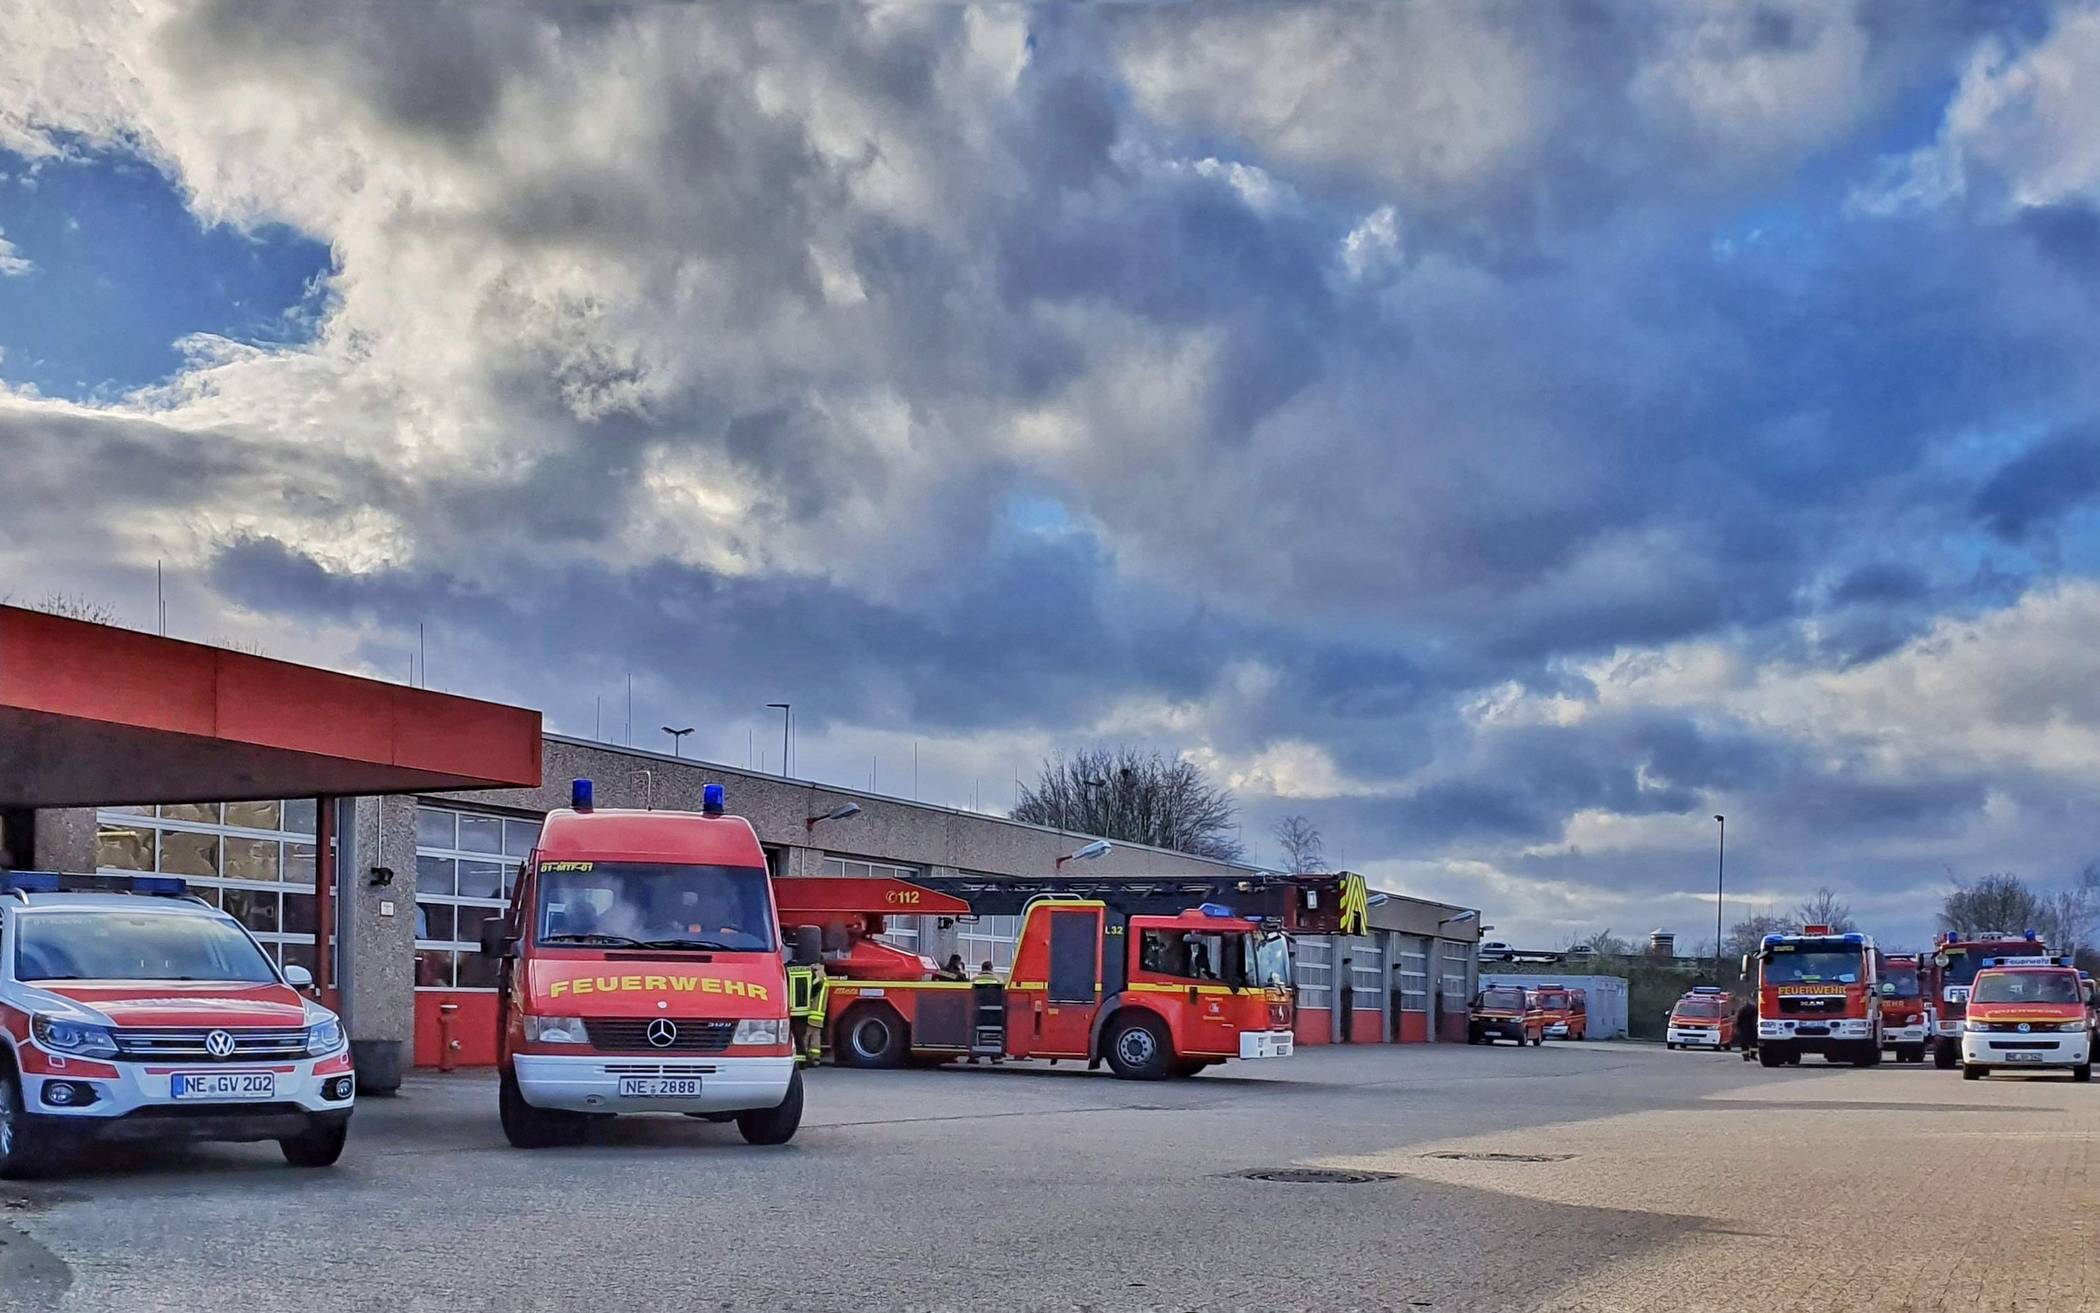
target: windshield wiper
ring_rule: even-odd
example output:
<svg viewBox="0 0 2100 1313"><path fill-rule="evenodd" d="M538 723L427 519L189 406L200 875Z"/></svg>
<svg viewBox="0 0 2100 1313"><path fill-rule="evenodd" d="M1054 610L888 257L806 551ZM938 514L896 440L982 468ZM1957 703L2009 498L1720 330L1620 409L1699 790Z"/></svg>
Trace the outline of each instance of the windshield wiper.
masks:
<svg viewBox="0 0 2100 1313"><path fill-rule="evenodd" d="M645 940L639 946L655 949L683 949L717 951L738 951L731 946L715 940L688 938Z"/></svg>
<svg viewBox="0 0 2100 1313"><path fill-rule="evenodd" d="M621 946L648 947L641 941L627 936L595 932L567 933L543 936L538 940L541 944L578 943L609 944Z"/></svg>

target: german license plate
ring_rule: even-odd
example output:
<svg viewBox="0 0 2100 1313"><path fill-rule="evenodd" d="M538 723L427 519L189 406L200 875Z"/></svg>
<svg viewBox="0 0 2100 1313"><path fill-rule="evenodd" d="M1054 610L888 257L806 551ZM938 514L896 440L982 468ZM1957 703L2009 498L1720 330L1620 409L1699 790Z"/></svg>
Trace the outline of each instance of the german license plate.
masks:
<svg viewBox="0 0 2100 1313"><path fill-rule="evenodd" d="M2044 1055L2038 1052L2026 1051L2012 1051L2005 1055L2009 1062L2040 1062Z"/></svg>
<svg viewBox="0 0 2100 1313"><path fill-rule="evenodd" d="M203 1072L199 1073L176 1073L171 1076L171 1096L177 1100L270 1100L276 1096L275 1075L267 1072Z"/></svg>
<svg viewBox="0 0 2100 1313"><path fill-rule="evenodd" d="M652 1098L698 1098L702 1092L702 1080L697 1078L639 1077L620 1078L618 1092L621 1097Z"/></svg>

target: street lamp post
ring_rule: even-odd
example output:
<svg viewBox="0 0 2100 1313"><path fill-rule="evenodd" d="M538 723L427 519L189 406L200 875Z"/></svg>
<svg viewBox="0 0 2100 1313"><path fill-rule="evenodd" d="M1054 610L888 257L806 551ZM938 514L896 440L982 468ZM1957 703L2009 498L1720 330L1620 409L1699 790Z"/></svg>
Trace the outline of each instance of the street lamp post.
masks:
<svg viewBox="0 0 2100 1313"><path fill-rule="evenodd" d="M1060 870L1067 862L1092 860L1101 857L1111 850L1113 846L1108 840L1096 840L1072 852L1056 859L1053 869Z"/></svg>
<svg viewBox="0 0 2100 1313"><path fill-rule="evenodd" d="M825 814L807 817L805 821L806 832L813 833L815 826L820 823L846 819L859 815L862 809L858 803L849 802L840 805Z"/></svg>
<svg viewBox="0 0 2100 1313"><path fill-rule="evenodd" d="M785 779L789 777L788 759L790 746L791 704L786 702L766 704L769 709L777 709L783 711L783 748L781 774Z"/></svg>
<svg viewBox="0 0 2100 1313"><path fill-rule="evenodd" d="M671 737L675 759L680 757L682 740L686 736L694 732L694 727L674 728L667 725L661 727L664 732Z"/></svg>
<svg viewBox="0 0 2100 1313"><path fill-rule="evenodd" d="M1720 983L1723 942L1723 902L1725 883L1725 816L1715 813L1714 818L1718 826L1716 918L1716 931L1714 969L1716 985Z"/></svg>

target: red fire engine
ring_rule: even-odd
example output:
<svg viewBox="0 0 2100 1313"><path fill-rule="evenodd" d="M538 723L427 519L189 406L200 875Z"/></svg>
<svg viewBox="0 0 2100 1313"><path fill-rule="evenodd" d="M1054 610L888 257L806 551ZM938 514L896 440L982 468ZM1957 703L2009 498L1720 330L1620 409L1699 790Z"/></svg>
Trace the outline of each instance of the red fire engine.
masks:
<svg viewBox="0 0 2100 1313"><path fill-rule="evenodd" d="M1881 1001L1883 1046L1894 1054L1897 1061L1923 1063L1932 1029L1932 1009L1930 996L1926 992L1921 958L1914 954L1884 955L1879 968L1879 989Z"/></svg>
<svg viewBox="0 0 2100 1313"><path fill-rule="evenodd" d="M1761 1065L1771 1067L1798 1062L1803 1053L1821 1053L1831 1062L1846 1060L1857 1066L1877 1065L1882 1057L1881 1004L1876 976L1877 952L1871 939L1857 932L1835 933L1828 926L1811 924L1798 933L1765 935L1756 956L1758 987L1758 1049Z"/></svg>
<svg viewBox="0 0 2100 1313"><path fill-rule="evenodd" d="M1289 945L1282 932L1335 933L1363 907L1361 876L1247 877L936 878L916 884L885 880L789 878L775 882L782 925L797 939L820 938L824 972L821 1024L823 1043L847 1066L934 1065L957 1058L1032 1058L1108 1065L1117 1076L1134 1079L1186 1076L1229 1059L1287 1057L1293 1049ZM1020 915L1022 919L1013 966L1007 977L945 978L931 960L876 940L892 915Z"/></svg>
<svg viewBox="0 0 2100 1313"><path fill-rule="evenodd" d="M2044 955L2048 952L2032 930L2018 936L1996 931L1967 934L1948 931L1934 949L1932 963L1936 970L1936 1032L1933 1045L1934 1065L1949 1071L1960 1064L1961 1045L1969 992L1985 958Z"/></svg>

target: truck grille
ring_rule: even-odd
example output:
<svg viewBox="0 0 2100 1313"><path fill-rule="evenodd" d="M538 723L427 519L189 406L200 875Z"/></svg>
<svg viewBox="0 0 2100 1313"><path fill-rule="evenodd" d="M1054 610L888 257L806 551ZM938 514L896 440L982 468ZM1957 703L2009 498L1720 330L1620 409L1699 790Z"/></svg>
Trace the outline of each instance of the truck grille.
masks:
<svg viewBox="0 0 2100 1313"><path fill-rule="evenodd" d="M593 1048L603 1052L722 1052L728 1048L736 1026L735 1020L702 1020L659 1018L585 1019L585 1029ZM657 1028L655 1040L651 1036L651 1028Z"/></svg>
<svg viewBox="0 0 2100 1313"><path fill-rule="evenodd" d="M219 1028L117 1028L113 1033L119 1059L136 1061L170 1059L199 1062L244 1062L265 1059L301 1058L307 1055L307 1034L304 1028L238 1029L224 1027L224 1033L232 1038L232 1051L222 1056L213 1053L207 1039Z"/></svg>
<svg viewBox="0 0 2100 1313"><path fill-rule="evenodd" d="M1815 997L1790 997L1784 996L1779 999L1779 1007L1782 1014L1805 1015L1824 1015L1842 1012L1846 1003L1846 999L1834 997L1827 998Z"/></svg>

